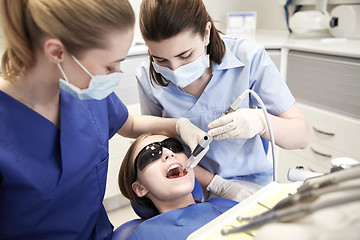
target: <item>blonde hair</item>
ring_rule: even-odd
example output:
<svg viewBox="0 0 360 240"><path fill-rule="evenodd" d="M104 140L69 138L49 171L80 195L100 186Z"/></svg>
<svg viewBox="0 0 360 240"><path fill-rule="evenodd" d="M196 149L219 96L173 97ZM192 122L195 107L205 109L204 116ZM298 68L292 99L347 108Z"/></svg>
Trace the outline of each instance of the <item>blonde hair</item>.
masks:
<svg viewBox="0 0 360 240"><path fill-rule="evenodd" d="M145 197L138 197L132 188L132 184L136 181L136 174L137 168L134 164L135 160L134 152L139 143L143 141L147 137L154 134L143 134L136 139L129 148L122 162L119 173L118 178L118 184L121 192L123 196L129 199L130 201L156 209L155 205L153 203L149 198Z"/></svg>
<svg viewBox="0 0 360 240"><path fill-rule="evenodd" d="M5 50L1 61L4 78L13 82L19 76L23 75L26 70L32 67L35 61L34 51L42 47L43 40L47 37L51 37L59 39L63 44L68 52L74 55L88 49L106 47L104 40L107 34L117 30L125 30L134 26L135 20L134 13L128 0L15 0L1 0L1 13L3 28L3 38L5 41Z"/></svg>

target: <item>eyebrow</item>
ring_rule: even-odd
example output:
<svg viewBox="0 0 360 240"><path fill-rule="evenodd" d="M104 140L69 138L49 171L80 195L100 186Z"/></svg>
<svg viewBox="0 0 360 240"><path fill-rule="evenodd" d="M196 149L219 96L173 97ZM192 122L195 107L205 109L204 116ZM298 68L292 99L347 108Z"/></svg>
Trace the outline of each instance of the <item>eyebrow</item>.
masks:
<svg viewBox="0 0 360 240"><path fill-rule="evenodd" d="M115 63L124 61L126 58L120 58L122 59L118 59L111 62L111 63Z"/></svg>
<svg viewBox="0 0 360 240"><path fill-rule="evenodd" d="M175 57L179 57L184 54L192 50L192 48L191 48L187 50L186 50L175 56ZM165 59L165 58L154 56L156 55L152 55L152 57L159 59Z"/></svg>

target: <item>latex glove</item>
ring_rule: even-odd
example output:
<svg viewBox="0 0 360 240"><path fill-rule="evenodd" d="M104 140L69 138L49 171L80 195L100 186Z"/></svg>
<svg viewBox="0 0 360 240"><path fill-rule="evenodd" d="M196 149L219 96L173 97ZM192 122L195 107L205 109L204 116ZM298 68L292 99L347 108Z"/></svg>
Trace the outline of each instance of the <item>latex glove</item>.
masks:
<svg viewBox="0 0 360 240"><path fill-rule="evenodd" d="M182 140L190 147L191 151L193 151L199 142L204 136L206 133L202 130L193 124L186 118L179 118L176 124L176 130L179 135L180 135ZM198 155L200 155L204 152L206 153L205 149Z"/></svg>
<svg viewBox="0 0 360 240"><path fill-rule="evenodd" d="M229 199L240 202L247 198L248 197L261 188L261 186L254 183L245 181L237 180L227 180L216 174L207 187L206 190L211 192L215 194L217 196L223 198Z"/></svg>
<svg viewBox="0 0 360 240"><path fill-rule="evenodd" d="M248 139L253 137L258 134L261 135L267 130L267 126L266 122L265 117L261 109L238 109L236 111L221 117L211 122L208 126L211 130L207 133L211 136L216 140L227 139L235 139L239 138L244 139Z"/></svg>

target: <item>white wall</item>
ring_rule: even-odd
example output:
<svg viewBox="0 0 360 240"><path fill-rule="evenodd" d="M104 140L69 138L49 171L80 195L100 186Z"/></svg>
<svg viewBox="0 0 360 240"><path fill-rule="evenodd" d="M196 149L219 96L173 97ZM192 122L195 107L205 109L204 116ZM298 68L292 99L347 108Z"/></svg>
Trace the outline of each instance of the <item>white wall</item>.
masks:
<svg viewBox="0 0 360 240"><path fill-rule="evenodd" d="M287 31L284 10L283 6L279 0L212 0L203 0L204 3L209 13L215 22L217 28L225 32L226 28L226 17L228 12L243 11L257 11L257 29L282 30ZM129 0L134 9L136 16L136 24L135 37L141 37L141 35L138 27L138 23L139 7L142 0Z"/></svg>
<svg viewBox="0 0 360 240"><path fill-rule="evenodd" d="M225 0L221 1L217 0L203 0L206 6L208 11L212 17L214 21L221 21L215 24L220 30L225 31L226 27L226 17L228 12L245 11L257 11L257 29L283 30L285 31L287 30L284 11L283 5L281 5L279 0Z"/></svg>

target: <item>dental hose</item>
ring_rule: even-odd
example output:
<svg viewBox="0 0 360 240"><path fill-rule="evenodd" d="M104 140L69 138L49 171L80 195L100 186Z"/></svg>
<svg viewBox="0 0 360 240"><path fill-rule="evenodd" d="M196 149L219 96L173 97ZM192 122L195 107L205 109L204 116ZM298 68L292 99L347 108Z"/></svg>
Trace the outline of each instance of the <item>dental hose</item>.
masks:
<svg viewBox="0 0 360 240"><path fill-rule="evenodd" d="M262 110L265 117L266 123L268 128L270 139L271 150L273 167L273 181L277 180L276 179L277 173L277 162L275 158L274 136L272 128L265 105L257 93L253 90L247 89L233 102L223 114L224 115L228 114L235 111L239 108L244 99L250 94L256 99ZM211 143L213 139L207 133L199 142L199 143L195 148L188 160L185 164L183 170L181 171L185 171L188 167L194 168L198 164L201 159L202 158L194 160L196 156L202 151Z"/></svg>

